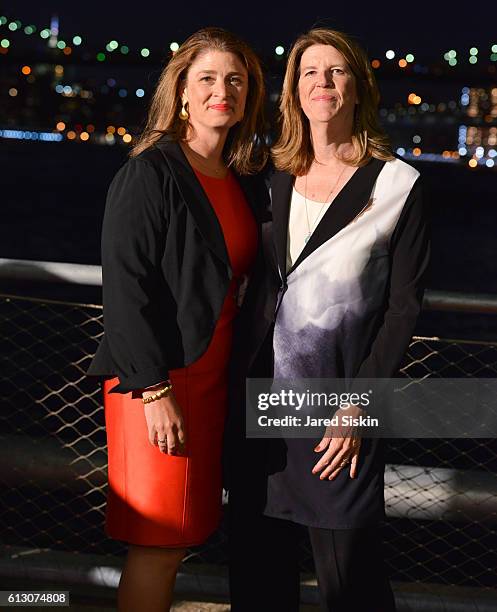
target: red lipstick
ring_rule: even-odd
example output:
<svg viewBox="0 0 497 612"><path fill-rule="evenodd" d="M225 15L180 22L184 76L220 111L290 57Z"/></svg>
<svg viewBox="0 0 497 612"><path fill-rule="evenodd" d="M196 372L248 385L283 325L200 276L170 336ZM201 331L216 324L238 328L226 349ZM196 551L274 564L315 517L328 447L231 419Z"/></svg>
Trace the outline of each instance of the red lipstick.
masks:
<svg viewBox="0 0 497 612"><path fill-rule="evenodd" d="M216 104L209 107L212 109L222 111L228 111L230 110L230 106L227 104Z"/></svg>

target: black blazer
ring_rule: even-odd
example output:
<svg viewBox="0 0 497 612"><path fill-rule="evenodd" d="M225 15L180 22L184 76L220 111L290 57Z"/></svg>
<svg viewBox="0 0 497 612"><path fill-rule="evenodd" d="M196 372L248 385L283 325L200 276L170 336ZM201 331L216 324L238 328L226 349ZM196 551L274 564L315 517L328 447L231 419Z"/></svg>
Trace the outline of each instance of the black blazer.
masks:
<svg viewBox="0 0 497 612"><path fill-rule="evenodd" d="M104 336L87 374L105 377L118 376L120 383L112 388L112 392L125 393L161 382L168 377L168 370L189 365L199 358L208 347L232 277L232 271L221 227L207 197L179 145L164 136L152 147L126 162L113 179L108 192L102 231L102 249ZM260 228L261 215L268 206L268 195L261 176L236 176Z"/></svg>
<svg viewBox="0 0 497 612"><path fill-rule="evenodd" d="M240 330L237 343L244 358L241 366L253 376L271 377L273 371L267 366L271 358L272 331L280 303L287 289L287 277L320 247L353 221L369 200L385 163L373 158L366 166L361 167L341 192L323 217L291 269L287 272L286 265L289 213L294 177L285 172L273 171L270 178L273 223L263 226L263 263L254 274L238 323ZM409 343L420 311L430 252L429 217L419 178L410 177L415 171L403 162L402 171L394 175L397 185L410 180L407 197L389 242L390 274L385 302L376 314L374 342L365 342L362 358L356 365L354 375L363 378L387 378L395 375Z"/></svg>

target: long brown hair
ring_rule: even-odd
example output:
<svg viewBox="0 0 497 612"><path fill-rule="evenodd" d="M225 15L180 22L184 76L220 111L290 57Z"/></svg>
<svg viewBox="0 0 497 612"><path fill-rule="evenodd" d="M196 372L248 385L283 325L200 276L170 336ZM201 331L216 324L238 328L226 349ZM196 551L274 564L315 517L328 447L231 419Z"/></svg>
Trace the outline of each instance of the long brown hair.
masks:
<svg viewBox="0 0 497 612"><path fill-rule="evenodd" d="M372 156L386 161L393 158L388 139L379 124L377 114L379 99L379 92L373 72L366 54L355 40L343 33L325 28L316 28L300 36L292 47L289 55L279 107L280 113L280 135L272 150L272 155L276 168L297 176L306 174L314 159L309 122L301 108L298 93L301 57L305 50L312 45L331 45L342 53L356 80L356 85L359 102L355 108L353 131L352 137L355 153L343 161L351 165L365 165Z"/></svg>
<svg viewBox="0 0 497 612"><path fill-rule="evenodd" d="M150 147L166 133L175 141L185 140L189 123L178 118L181 107L180 91L190 66L199 55L207 51L214 50L233 53L238 56L247 69L249 82L244 118L231 128L225 147L225 159L228 166L232 166L239 174L251 174L261 169L267 159L267 152L263 135L264 127L264 104L265 90L263 74L260 63L254 51L243 41L234 35L220 28L209 27L197 31L184 42L163 70L152 98L145 128L129 155L133 157Z"/></svg>

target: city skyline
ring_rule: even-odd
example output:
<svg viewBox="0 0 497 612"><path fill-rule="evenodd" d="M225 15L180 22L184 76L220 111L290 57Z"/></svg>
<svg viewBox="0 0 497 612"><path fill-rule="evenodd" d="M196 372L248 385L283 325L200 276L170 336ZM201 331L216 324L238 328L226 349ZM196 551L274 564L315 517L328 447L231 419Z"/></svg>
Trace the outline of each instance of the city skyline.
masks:
<svg viewBox="0 0 497 612"><path fill-rule="evenodd" d="M134 5L116 5L100 3L90 0L83 5L72 5L56 0L39 4L31 0L20 4L8 1L3 3L2 13L9 18L22 20L23 24L33 23L38 27L47 27L53 14L59 15L61 35L72 36L79 34L90 45L104 45L113 38L128 44L168 47L173 39L181 42L195 30L208 25L215 25L232 30L243 36L262 52L267 52L276 45L289 46L298 34L316 25L323 25L348 32L356 36L371 55L391 48L399 53L415 52L419 57L437 54L454 47L462 50L477 45L487 46L497 43L497 36L494 25L497 19L497 8L486 7L485 13L468 10L464 14L447 10L444 5L430 6L430 12L410 10L410 4L402 5L406 12L402 15L394 9L383 9L371 6L353 12L346 6L332 6L328 2L315 1L311 9L302 14L276 3L250 2L250 12L233 10L210 4L188 5L188 12L183 5L175 4L164 7L142 2L140 15Z"/></svg>

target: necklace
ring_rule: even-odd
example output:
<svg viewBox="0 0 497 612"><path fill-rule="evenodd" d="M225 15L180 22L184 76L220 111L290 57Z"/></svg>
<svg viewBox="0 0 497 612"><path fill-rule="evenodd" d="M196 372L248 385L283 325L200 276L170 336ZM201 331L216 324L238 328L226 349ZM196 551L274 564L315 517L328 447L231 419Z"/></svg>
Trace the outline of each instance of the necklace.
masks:
<svg viewBox="0 0 497 612"><path fill-rule="evenodd" d="M304 199L308 232L305 238L304 243L306 244L310 238L315 228L321 219L321 215L326 204L328 204L328 201L338 184L345 170L346 166L344 166L337 179L333 185L325 200L322 204L318 214L312 225L310 224L308 212L307 197L307 182L308 174L306 174L305 178Z"/></svg>
<svg viewBox="0 0 497 612"><path fill-rule="evenodd" d="M213 173L217 176L219 176L226 172L226 167L223 162L222 168L214 168L208 165L208 164L204 158L192 148L188 144L186 146L188 153L201 168L209 173Z"/></svg>

